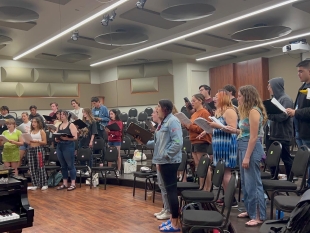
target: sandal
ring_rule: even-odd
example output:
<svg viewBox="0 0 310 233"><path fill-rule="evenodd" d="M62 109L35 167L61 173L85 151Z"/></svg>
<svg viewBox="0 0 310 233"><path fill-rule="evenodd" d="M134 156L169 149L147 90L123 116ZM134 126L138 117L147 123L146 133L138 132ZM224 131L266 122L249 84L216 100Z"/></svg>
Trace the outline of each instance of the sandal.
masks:
<svg viewBox="0 0 310 233"><path fill-rule="evenodd" d="M166 226L165 226L161 228L160 227L160 232L180 232L181 231L180 228L175 228L171 226L173 225L168 225Z"/></svg>
<svg viewBox="0 0 310 233"><path fill-rule="evenodd" d="M64 185L60 185L62 186L57 187L57 191L58 190L66 189L68 187Z"/></svg>
<svg viewBox="0 0 310 233"><path fill-rule="evenodd" d="M237 214L237 218L249 218L249 216L247 212L244 212L238 215Z"/></svg>
<svg viewBox="0 0 310 233"><path fill-rule="evenodd" d="M159 229L169 225L171 225L171 220L170 219L168 220L165 222L163 222L160 226L159 224Z"/></svg>
<svg viewBox="0 0 310 233"><path fill-rule="evenodd" d="M71 186L67 188L67 191L72 191L76 189L76 186L74 185L69 185Z"/></svg>
<svg viewBox="0 0 310 233"><path fill-rule="evenodd" d="M248 227L255 227L259 226L263 224L263 221L258 221L254 219L251 220L245 223L245 226Z"/></svg>

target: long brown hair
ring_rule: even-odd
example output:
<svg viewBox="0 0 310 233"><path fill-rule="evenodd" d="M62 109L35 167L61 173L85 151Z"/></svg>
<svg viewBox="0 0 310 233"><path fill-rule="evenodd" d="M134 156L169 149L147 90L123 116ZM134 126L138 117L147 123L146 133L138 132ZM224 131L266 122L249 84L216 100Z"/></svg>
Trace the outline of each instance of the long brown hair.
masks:
<svg viewBox="0 0 310 233"><path fill-rule="evenodd" d="M96 122L93 116L92 112L90 108L84 108L83 111L84 112L88 115L91 123ZM86 120L86 116L85 118L83 114L83 120L85 123Z"/></svg>
<svg viewBox="0 0 310 233"><path fill-rule="evenodd" d="M257 107L261 110L263 118L263 125L267 120L267 116L266 111L261 99L257 90L254 86L250 85L246 85L241 87L240 87L239 91L243 97L244 98L243 103L241 106L239 103L238 111L239 109L240 118L243 119L248 118L251 110L254 108L252 107Z"/></svg>
<svg viewBox="0 0 310 233"><path fill-rule="evenodd" d="M215 116L218 117L222 116L227 109L233 109L233 105L232 104L229 93L225 90L219 90L217 94L217 107L215 112Z"/></svg>
<svg viewBox="0 0 310 233"><path fill-rule="evenodd" d="M31 120L33 121L34 119L37 123L38 128L39 130L43 130L43 124L41 120L39 119L41 118L35 117ZM35 130L32 124L32 121L31 123L31 131L34 131Z"/></svg>

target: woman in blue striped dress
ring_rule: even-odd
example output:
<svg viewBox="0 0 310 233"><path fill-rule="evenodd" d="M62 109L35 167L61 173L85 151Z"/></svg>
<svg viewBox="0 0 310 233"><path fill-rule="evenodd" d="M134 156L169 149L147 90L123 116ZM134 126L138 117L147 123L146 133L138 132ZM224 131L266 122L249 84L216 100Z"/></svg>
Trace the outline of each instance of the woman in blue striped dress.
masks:
<svg viewBox="0 0 310 233"><path fill-rule="evenodd" d="M223 184L224 191L226 191L226 188L231 177L231 169L237 167L237 135L234 133L229 133L225 127L229 126L237 128L238 117L237 112L232 103L229 94L226 90L221 90L215 95L214 102L216 107L215 116L222 124L222 125L215 122L211 122L209 123L213 130L212 140L213 154L213 162L215 166L219 160L225 161L225 171L224 175ZM237 204L236 200L234 200L233 206L236 206ZM224 200L218 200L217 203L222 203Z"/></svg>

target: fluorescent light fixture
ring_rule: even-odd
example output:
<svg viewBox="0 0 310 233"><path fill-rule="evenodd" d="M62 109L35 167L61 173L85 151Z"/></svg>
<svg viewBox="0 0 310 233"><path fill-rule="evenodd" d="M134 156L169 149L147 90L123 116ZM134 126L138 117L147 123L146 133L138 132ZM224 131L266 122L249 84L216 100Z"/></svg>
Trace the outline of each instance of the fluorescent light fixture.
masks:
<svg viewBox="0 0 310 233"><path fill-rule="evenodd" d="M294 39L299 38L305 37L310 35L310 32L308 32L306 33L300 34L298 35L285 38L272 41L271 41L264 43L247 47L239 49L233 50L226 52L220 53L213 55L208 56L196 59L196 61L200 61L209 59L217 57L234 53L241 52L243 51L252 49L269 45Z"/></svg>
<svg viewBox="0 0 310 233"><path fill-rule="evenodd" d="M115 60L125 57L129 56L148 50L162 46L166 44L172 43L176 41L202 33L207 31L213 29L232 23L237 21L257 15L266 12L292 3L297 1L299 0L288 0L262 9L234 18L211 26L180 36L163 42L150 46L140 49L118 56L98 62L92 64L89 66L95 66L99 65Z"/></svg>
<svg viewBox="0 0 310 233"><path fill-rule="evenodd" d="M36 46L17 56L13 58L13 60L17 60L34 51L50 43L66 34L70 33L73 31L89 22L105 13L109 12L124 3L128 1L129 0L121 0L117 2L98 12L80 22L69 28L47 40Z"/></svg>

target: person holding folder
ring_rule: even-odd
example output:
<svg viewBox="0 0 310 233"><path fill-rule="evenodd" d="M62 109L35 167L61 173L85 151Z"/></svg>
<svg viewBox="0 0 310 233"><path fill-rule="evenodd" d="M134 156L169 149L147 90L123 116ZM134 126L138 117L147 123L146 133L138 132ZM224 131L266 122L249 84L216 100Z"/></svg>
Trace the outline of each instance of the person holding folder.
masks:
<svg viewBox="0 0 310 233"><path fill-rule="evenodd" d="M290 145L293 135L293 119L286 113L282 112L278 114L269 114L267 110L268 117L269 123L270 121L269 128L270 132L267 150L271 144L275 141L279 141L282 145L282 149L281 158L285 166L286 174L288 179L292 167L293 159L290 154ZM294 105L292 99L285 93L284 88L284 80L280 77L270 79L267 88L270 94L274 98L285 108L293 108ZM276 170L274 166L270 168L272 178L273 177L278 177L278 174L275 174Z"/></svg>
<svg viewBox="0 0 310 233"><path fill-rule="evenodd" d="M118 151L118 156L117 167L116 176L118 177L120 173L121 165L121 161L120 150L122 138L123 124L119 117L118 112L114 109L113 109L109 111L109 115L111 120L109 121L107 127L106 125L105 129L108 135L108 145L111 147L116 147ZM110 166L113 164L109 163L108 166Z"/></svg>

